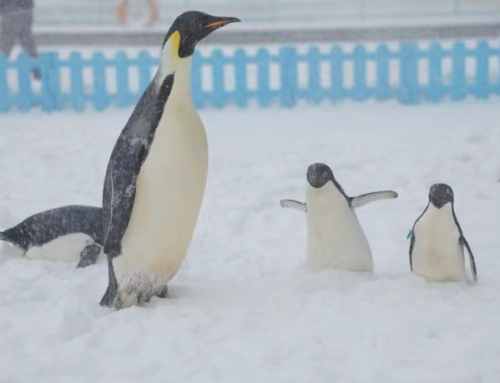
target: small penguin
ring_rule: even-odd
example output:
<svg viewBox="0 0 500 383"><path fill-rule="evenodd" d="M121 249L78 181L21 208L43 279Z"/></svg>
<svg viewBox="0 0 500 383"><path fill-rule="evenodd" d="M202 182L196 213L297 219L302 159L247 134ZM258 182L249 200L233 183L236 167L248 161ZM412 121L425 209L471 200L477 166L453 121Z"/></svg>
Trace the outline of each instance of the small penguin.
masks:
<svg viewBox="0 0 500 383"><path fill-rule="evenodd" d="M32 248L37 247L41 247L51 242L73 234L84 234L90 238L85 242L85 246L80 254L80 260L77 267L81 268L95 263L101 250L102 244L102 210L97 207L78 205L70 205L52 209L35 214L27 218L15 226L0 233L0 240L8 242L20 249L24 255Z"/></svg>
<svg viewBox="0 0 500 383"><path fill-rule="evenodd" d="M307 173L308 186L306 193L306 203L302 203L292 200L280 200L281 207L291 207L306 212L308 232L307 245L307 259L309 267L316 269L332 268L355 271L373 272L373 263L371 249L356 215L354 209L375 201L397 198L398 194L393 191L378 191L354 197L347 196L343 189L334 177L332 170L326 164L316 163L309 166Z"/></svg>
<svg viewBox="0 0 500 383"><path fill-rule="evenodd" d="M410 233L411 239L409 253L411 271L429 281L441 282L460 281L466 281L466 276L464 254L464 247L469 255L470 266L473 280L477 282L477 273L474 256L468 243L464 236L456 216L454 208L454 194L452 189L448 184L439 183L431 186L429 193L429 201L424 211L416 220Z"/></svg>
<svg viewBox="0 0 500 383"><path fill-rule="evenodd" d="M192 57L196 44L218 28L241 20L231 17L218 17L195 11L189 11L178 16L165 36L161 54L160 65L156 74L138 102L130 118L121 133L112 152L106 172L103 195L103 214L104 250L108 258L109 281L107 290L101 300L101 305L119 309L149 301L154 296L165 297L167 293L167 284L177 273L185 257L198 217L204 195L208 166L208 146L204 126L194 107L191 95L191 71Z"/></svg>

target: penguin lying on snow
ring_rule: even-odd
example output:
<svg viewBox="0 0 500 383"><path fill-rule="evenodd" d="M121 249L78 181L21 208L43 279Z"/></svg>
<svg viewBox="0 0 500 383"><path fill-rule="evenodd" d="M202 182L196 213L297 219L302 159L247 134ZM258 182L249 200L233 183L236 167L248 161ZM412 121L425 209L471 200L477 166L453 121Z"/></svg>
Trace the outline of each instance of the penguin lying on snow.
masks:
<svg viewBox="0 0 500 383"><path fill-rule="evenodd" d="M190 92L191 62L196 44L212 32L230 23L239 22L237 18L212 16L201 12L191 11L179 15L165 36L158 71L143 94L117 141L110 157L105 178L103 198L104 251L108 256L109 284L100 304L118 309L149 301L152 296L164 297L167 293L167 282L175 276L185 257L198 217L204 194L208 165L208 146L204 127L194 107Z"/></svg>
<svg viewBox="0 0 500 383"><path fill-rule="evenodd" d="M309 266L314 269L332 268L355 271L373 271L373 263L371 249L356 215L354 209L375 201L397 198L398 194L393 191L384 191L374 192L354 197L348 197L340 185L336 180L330 168L326 164L317 163L309 166L307 173L308 188L306 194L306 203L302 203L292 200L280 200L281 207L291 207L306 212L308 229L307 250L307 258Z"/></svg>
<svg viewBox="0 0 500 383"><path fill-rule="evenodd" d="M17 225L0 233L0 240L8 242L21 249L24 256L32 247L41 247L53 241L69 235L78 233L87 235L90 238L81 252L78 267L85 267L95 263L101 250L102 243L102 220L101 209L96 207L77 205L71 205L52 209L30 216Z"/></svg>
<svg viewBox="0 0 500 383"><path fill-rule="evenodd" d="M433 184L430 189L428 205L415 222L411 234L411 241L409 250L411 271L429 281L443 282L448 281L466 281L464 253L464 247L469 255L470 266L473 279L477 282L477 272L474 257L469 245L463 234L454 210L454 193L450 186L443 184Z"/></svg>

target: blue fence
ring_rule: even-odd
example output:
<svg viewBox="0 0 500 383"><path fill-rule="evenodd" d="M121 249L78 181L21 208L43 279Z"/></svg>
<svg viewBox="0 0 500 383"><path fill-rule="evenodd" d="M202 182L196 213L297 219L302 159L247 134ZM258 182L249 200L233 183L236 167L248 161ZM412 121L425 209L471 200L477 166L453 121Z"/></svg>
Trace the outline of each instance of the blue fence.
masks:
<svg viewBox="0 0 500 383"><path fill-rule="evenodd" d="M315 104L328 100L336 101L351 99L356 101L396 99L405 104L415 104L423 101L438 102L446 99L461 100L468 96L487 98L492 95L500 95L500 47L492 47L485 41L479 41L472 48L459 41L447 49L437 42L423 48L414 43L402 43L392 50L384 43L371 50L359 45L348 51L335 44L327 52L314 46L303 52L294 47L283 47L275 51L263 48L252 54L240 48L228 55L220 50L214 50L209 57L196 54L193 60L192 89L194 102L198 108L211 107L221 108L230 105L245 107L251 103L261 106L280 105L284 107L292 107L302 100ZM88 59L75 52L64 58L51 52L42 54L38 60L31 60L24 52L12 61L0 55L0 112L6 112L14 108L26 111L39 106L46 111L62 110L69 107L80 111L93 104L96 109L103 110L111 106L126 107L134 104L148 84L159 63L159 59L143 52L132 58L121 52L109 59L100 51ZM39 89L33 90L32 68L40 68L42 77Z"/></svg>

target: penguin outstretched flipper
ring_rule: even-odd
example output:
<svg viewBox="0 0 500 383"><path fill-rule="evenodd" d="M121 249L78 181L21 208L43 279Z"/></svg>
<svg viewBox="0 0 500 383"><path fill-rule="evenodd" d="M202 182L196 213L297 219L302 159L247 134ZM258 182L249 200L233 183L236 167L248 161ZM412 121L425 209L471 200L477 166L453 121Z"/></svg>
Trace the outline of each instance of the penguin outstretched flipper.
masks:
<svg viewBox="0 0 500 383"><path fill-rule="evenodd" d="M398 193L394 191L389 190L387 191L380 191L368 193L353 197L349 197L350 205L352 208L356 208L361 207L369 203L382 200L389 199L394 199L398 197Z"/></svg>
<svg viewBox="0 0 500 383"><path fill-rule="evenodd" d="M280 205L285 208L292 208L305 212L307 212L307 208L306 204L295 200L285 199L281 200L280 201Z"/></svg>
<svg viewBox="0 0 500 383"><path fill-rule="evenodd" d="M369 203L382 200L389 199L394 199L398 197L398 193L394 191L389 190L387 191L381 191L373 192L353 197L347 197L347 199L351 208L356 208L361 207ZM295 200L285 199L280 201L280 205L285 208L293 208L307 213L307 208L306 204Z"/></svg>
<svg viewBox="0 0 500 383"><path fill-rule="evenodd" d="M474 282L477 282L477 270L474 257L471 249L467 241L463 235L462 235L459 240L460 244L465 248L469 256L471 271Z"/></svg>

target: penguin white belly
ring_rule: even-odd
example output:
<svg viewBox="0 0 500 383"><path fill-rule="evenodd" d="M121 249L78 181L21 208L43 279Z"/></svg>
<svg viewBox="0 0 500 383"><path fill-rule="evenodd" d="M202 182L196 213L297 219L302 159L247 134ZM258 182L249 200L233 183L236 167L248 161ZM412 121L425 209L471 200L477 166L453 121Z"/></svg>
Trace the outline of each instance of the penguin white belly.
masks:
<svg viewBox="0 0 500 383"><path fill-rule="evenodd" d="M26 253L25 258L35 260L43 260L59 262L78 262L80 258L80 254L83 248L88 244L93 242L92 238L85 234L81 233L74 233L66 235L57 238L39 247L37 246L31 247Z"/></svg>
<svg viewBox="0 0 500 383"><path fill-rule="evenodd" d="M308 229L307 252L308 264L313 269L331 268L355 271L373 271L373 263L371 249L356 215L350 208L344 196L330 182L319 189L313 190L309 187L307 199L307 219Z"/></svg>
<svg viewBox="0 0 500 383"><path fill-rule="evenodd" d="M457 227L455 223L451 209L451 203L439 209L437 209L431 205L417 223L414 230L415 238L415 242L412 253L412 267L414 273L430 281L442 282L451 281L462 281L466 279L463 248L459 242L460 235Z"/></svg>
<svg viewBox="0 0 500 383"><path fill-rule="evenodd" d="M164 285L176 274L184 259L194 230L202 202L206 181L208 165L208 149L205 131L201 121L193 108L186 110L177 105L167 103L163 116L170 115L169 120L162 119L157 127L154 138L147 157L139 173L134 204L129 224L122 240L122 255L112 260L119 287L125 289L127 285L140 284L142 289L149 287L154 290Z"/></svg>

